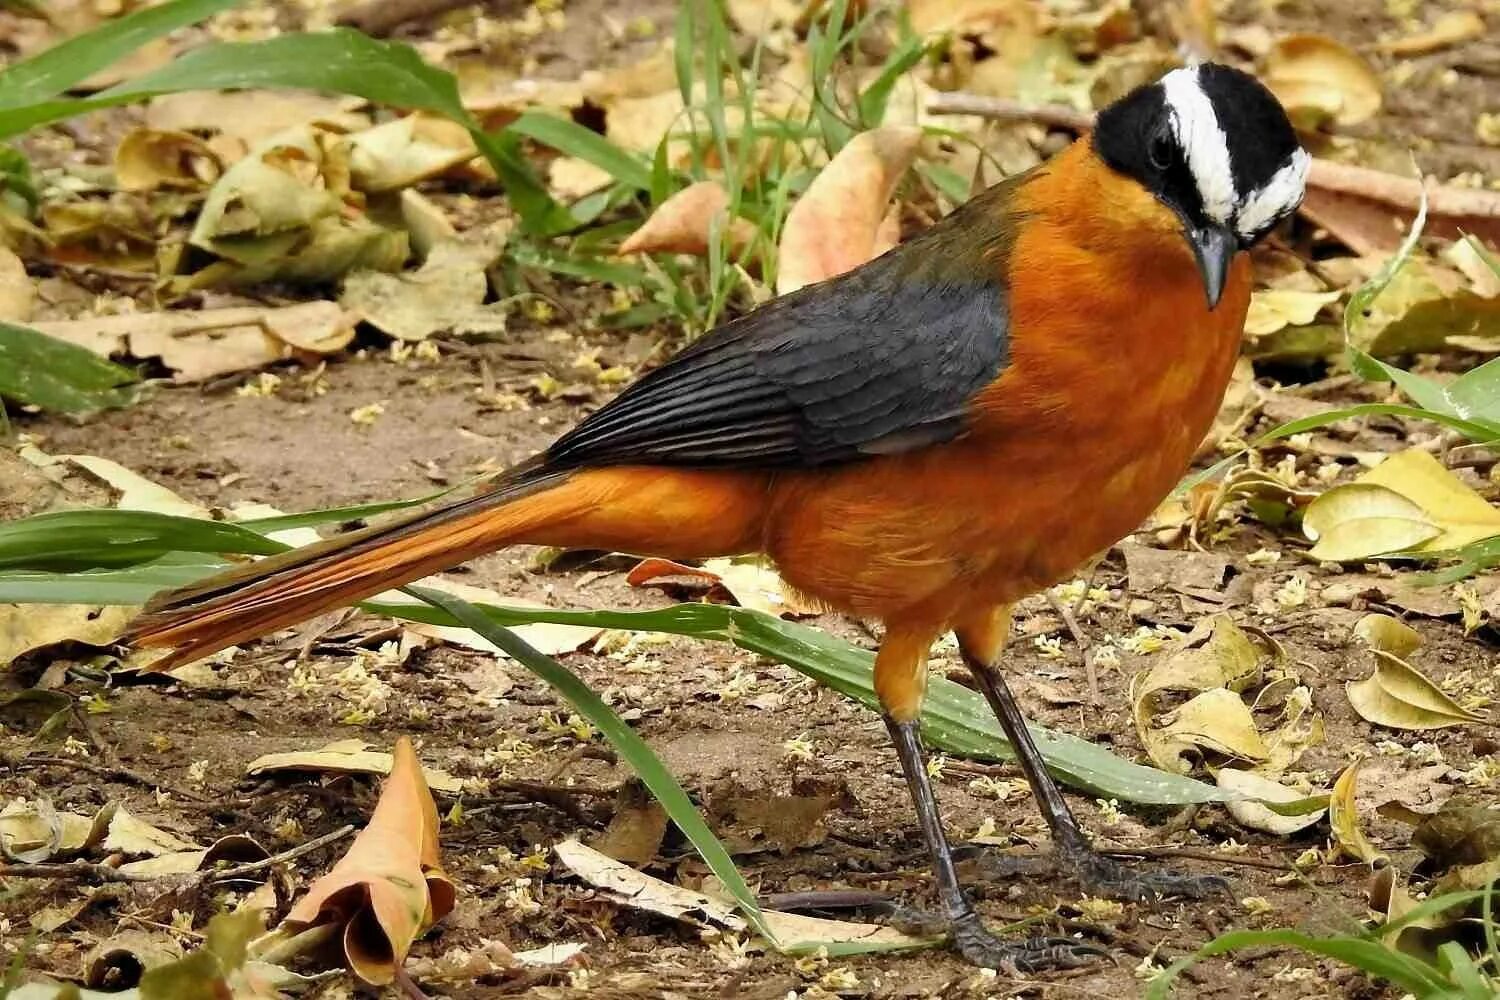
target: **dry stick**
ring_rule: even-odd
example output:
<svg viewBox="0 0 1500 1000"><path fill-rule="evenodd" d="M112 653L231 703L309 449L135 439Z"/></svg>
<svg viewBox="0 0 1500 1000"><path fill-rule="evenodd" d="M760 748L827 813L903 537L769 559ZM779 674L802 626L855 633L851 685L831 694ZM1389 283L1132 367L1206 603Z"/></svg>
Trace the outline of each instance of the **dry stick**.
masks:
<svg viewBox="0 0 1500 1000"><path fill-rule="evenodd" d="M369 0L347 11L338 18L338 24L358 28L368 34L376 36L384 36L408 21L434 17L456 9L474 4L476 0Z"/></svg>
<svg viewBox="0 0 1500 1000"><path fill-rule="evenodd" d="M206 872L209 880L214 882L236 880L265 869L303 856L344 838L355 831L354 825L346 825L334 831L259 861L242 864L228 869Z"/></svg>
<svg viewBox="0 0 1500 1000"><path fill-rule="evenodd" d="M47 765L68 767L136 784L150 790L161 789L180 798L202 805L218 805L213 800L199 794L150 777L120 766L107 766L73 758L47 755L30 755L22 759L22 765Z"/></svg>
<svg viewBox="0 0 1500 1000"><path fill-rule="evenodd" d="M1284 862L1250 856L1231 855L1193 848L1166 845L1131 848L1099 848L1100 853L1116 857L1162 858L1192 860L1285 872L1296 871L1295 867Z"/></svg>
<svg viewBox="0 0 1500 1000"><path fill-rule="evenodd" d="M1355 196L1414 213L1420 205L1423 183L1417 179L1314 157L1308 177L1308 185L1325 191ZM1009 121L1030 122L1080 132L1093 127L1094 115L1065 105L1034 104L962 92L946 92L933 95L926 108L931 114L963 114ZM1436 216L1479 218L1500 220L1500 192L1446 185L1426 184L1429 211Z"/></svg>

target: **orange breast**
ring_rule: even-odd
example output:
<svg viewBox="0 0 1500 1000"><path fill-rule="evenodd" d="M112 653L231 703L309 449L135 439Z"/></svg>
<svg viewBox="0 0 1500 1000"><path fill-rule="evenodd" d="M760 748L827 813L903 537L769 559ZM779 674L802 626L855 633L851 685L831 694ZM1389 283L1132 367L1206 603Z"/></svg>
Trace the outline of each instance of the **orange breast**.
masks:
<svg viewBox="0 0 1500 1000"><path fill-rule="evenodd" d="M788 581L839 608L874 617L949 622L959 615L1023 596L1059 580L1139 524L1180 478L1216 413L1234 364L1250 292L1249 261L1236 260L1220 306L1211 312L1177 218L1142 189L1106 170L1080 142L1020 192L1029 220L1016 243L1009 270L1011 339L1009 366L975 401L970 434L952 444L829 471L784 475L778 482L766 544Z"/></svg>

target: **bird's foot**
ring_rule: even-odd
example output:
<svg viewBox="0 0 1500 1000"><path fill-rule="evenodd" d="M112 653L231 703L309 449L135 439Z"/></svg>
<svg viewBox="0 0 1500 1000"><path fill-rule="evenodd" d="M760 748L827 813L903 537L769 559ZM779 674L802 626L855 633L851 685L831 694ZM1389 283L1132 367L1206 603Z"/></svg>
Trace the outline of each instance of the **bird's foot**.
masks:
<svg viewBox="0 0 1500 1000"><path fill-rule="evenodd" d="M971 911L952 922L952 939L955 950L973 965L1017 974L1027 974L1047 970L1077 968L1108 954L1105 950L1075 939L1038 937L1009 941L997 937L987 930L976 913Z"/></svg>
<svg viewBox="0 0 1500 1000"><path fill-rule="evenodd" d="M1080 849L1063 855L1064 860L1074 872L1084 892L1091 895L1135 902L1153 902L1170 897L1196 899L1229 894L1231 885L1226 878L1214 875L1192 875L1171 871L1137 870L1121 862L1088 849Z"/></svg>

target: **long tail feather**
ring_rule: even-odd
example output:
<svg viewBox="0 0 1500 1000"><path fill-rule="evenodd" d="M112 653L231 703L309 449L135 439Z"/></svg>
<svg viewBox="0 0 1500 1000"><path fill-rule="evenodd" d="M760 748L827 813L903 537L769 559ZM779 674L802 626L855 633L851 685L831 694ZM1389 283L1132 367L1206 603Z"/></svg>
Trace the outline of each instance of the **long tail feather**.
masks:
<svg viewBox="0 0 1500 1000"><path fill-rule="evenodd" d="M233 645L416 580L514 542L541 523L579 513L578 503L563 495L551 500L570 479L566 472L519 470L485 493L241 566L199 584L158 597L130 626L123 641L139 647L177 647L156 669L191 661Z"/></svg>

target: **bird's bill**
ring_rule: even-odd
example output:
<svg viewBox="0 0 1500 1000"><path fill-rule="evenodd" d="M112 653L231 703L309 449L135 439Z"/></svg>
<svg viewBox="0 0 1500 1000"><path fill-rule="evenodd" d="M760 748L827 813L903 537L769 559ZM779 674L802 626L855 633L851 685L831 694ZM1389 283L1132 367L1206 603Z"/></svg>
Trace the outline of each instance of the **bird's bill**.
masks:
<svg viewBox="0 0 1500 1000"><path fill-rule="evenodd" d="M1237 236L1228 227L1210 224L1202 227L1189 227L1186 232L1203 283L1208 305L1211 310L1215 309L1221 300L1231 265L1240 246Z"/></svg>

